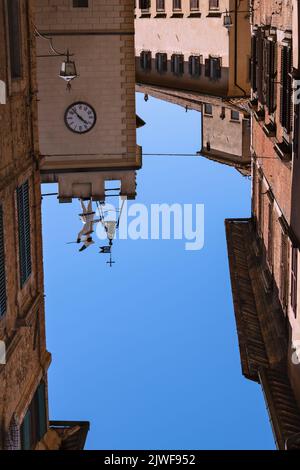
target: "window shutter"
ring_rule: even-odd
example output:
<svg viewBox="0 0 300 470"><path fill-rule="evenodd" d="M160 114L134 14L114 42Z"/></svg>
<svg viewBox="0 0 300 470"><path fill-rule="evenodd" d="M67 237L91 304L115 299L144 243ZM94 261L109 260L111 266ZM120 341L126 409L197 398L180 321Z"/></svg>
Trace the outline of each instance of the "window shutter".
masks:
<svg viewBox="0 0 300 470"><path fill-rule="evenodd" d="M181 54L173 54L171 58L171 70L174 74L179 75L183 74L184 72L184 56Z"/></svg>
<svg viewBox="0 0 300 470"><path fill-rule="evenodd" d="M272 267L273 265L273 206L272 202L269 202L268 211L268 251L267 253L269 266Z"/></svg>
<svg viewBox="0 0 300 470"><path fill-rule="evenodd" d="M151 70L151 58L152 60L151 52L149 51L142 51L140 57L140 65L143 70Z"/></svg>
<svg viewBox="0 0 300 470"><path fill-rule="evenodd" d="M219 0L209 0L209 8L210 10L214 10L219 8Z"/></svg>
<svg viewBox="0 0 300 470"><path fill-rule="evenodd" d="M167 54L165 53L157 53L156 56L156 70L160 73L166 72L167 70Z"/></svg>
<svg viewBox="0 0 300 470"><path fill-rule="evenodd" d="M47 431L47 425L46 404L45 383L42 381L39 386L36 393L37 393L37 397L38 419L38 427L37 440L39 441Z"/></svg>
<svg viewBox="0 0 300 470"><path fill-rule="evenodd" d="M293 104L292 99L292 80L291 76L292 68L292 48L288 46L287 61L287 77L286 98L286 113L287 117L286 122L286 129L287 133L290 133L292 129Z"/></svg>
<svg viewBox="0 0 300 470"><path fill-rule="evenodd" d="M18 220L19 244L19 252L20 274L20 283L22 287L30 275L31 273L31 249L30 226L30 217L29 194L29 184L27 180L24 184L17 188L17 198Z"/></svg>
<svg viewBox="0 0 300 470"><path fill-rule="evenodd" d="M295 246L292 249L291 275L291 306L293 310L295 316L296 318L297 312L297 284L298 254L298 250Z"/></svg>
<svg viewBox="0 0 300 470"><path fill-rule="evenodd" d="M22 450L30 450L34 449L36 445L41 439L47 431L47 424L46 401L45 384L43 380L39 385L29 406L21 426L21 434Z"/></svg>
<svg viewBox="0 0 300 470"><path fill-rule="evenodd" d="M200 76L201 73L200 58L199 56L190 56L189 59L189 74L192 76L196 77Z"/></svg>
<svg viewBox="0 0 300 470"><path fill-rule="evenodd" d="M1 205L0 207L0 317L4 315L6 311L6 281L5 262L4 239L3 215L3 210Z"/></svg>
<svg viewBox="0 0 300 470"><path fill-rule="evenodd" d="M199 8L199 0L190 0L190 10L198 10Z"/></svg>
<svg viewBox="0 0 300 470"><path fill-rule="evenodd" d="M181 10L181 0L173 0L173 10Z"/></svg>
<svg viewBox="0 0 300 470"><path fill-rule="evenodd" d="M257 89L258 99L262 104L264 103L263 96L263 89L262 85L263 77L263 42L262 33L260 29L257 34L256 53L257 51L256 71Z"/></svg>
<svg viewBox="0 0 300 470"><path fill-rule="evenodd" d="M287 271L288 259L288 247L287 236L283 233L282 232L281 239L281 249L280 272L280 298L282 305L283 308L286 312L287 306L287 301L288 281Z"/></svg>
<svg viewBox="0 0 300 470"><path fill-rule="evenodd" d="M210 59L205 59L205 75L206 77L210 77Z"/></svg>
<svg viewBox="0 0 300 470"><path fill-rule="evenodd" d="M139 3L140 9L144 10L148 10L150 8L151 4L151 0L140 0Z"/></svg>
<svg viewBox="0 0 300 470"><path fill-rule="evenodd" d="M292 51L290 47L282 47L281 52L281 65L280 88L280 122L289 134L291 130L292 118L292 80L290 74L292 67Z"/></svg>
<svg viewBox="0 0 300 470"><path fill-rule="evenodd" d="M165 9L165 0L157 0L156 3L156 9L159 11L164 11Z"/></svg>
<svg viewBox="0 0 300 470"><path fill-rule="evenodd" d="M251 86L254 93L257 89L256 78L257 55L257 38L255 35L251 37L251 62L250 68L251 82Z"/></svg>
<svg viewBox="0 0 300 470"><path fill-rule="evenodd" d="M266 40L266 62L264 70L265 72L265 100L269 113L274 112L275 98L275 86L274 82L275 74L275 43L272 41Z"/></svg>
<svg viewBox="0 0 300 470"><path fill-rule="evenodd" d="M211 66L212 68L211 72L211 76L213 79L217 79L221 77L221 66L220 59L218 58L211 58Z"/></svg>

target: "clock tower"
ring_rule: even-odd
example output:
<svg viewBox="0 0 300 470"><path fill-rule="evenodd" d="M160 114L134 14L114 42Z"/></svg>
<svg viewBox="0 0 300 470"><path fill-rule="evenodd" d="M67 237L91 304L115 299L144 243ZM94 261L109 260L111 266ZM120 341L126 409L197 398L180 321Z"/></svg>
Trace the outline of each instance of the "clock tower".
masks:
<svg viewBox="0 0 300 470"><path fill-rule="evenodd" d="M136 145L135 82L134 49L134 0L115 0L111 3L104 0L36 0L36 28L41 35L37 35L39 122L42 182L57 182L59 187L59 201L68 202L76 197L105 200L105 180L121 180L121 194L134 199L136 185L135 178L137 169L141 167L141 148ZM66 57L53 55L53 49L62 54L70 53L70 60L75 62L78 75L71 83L71 89L67 91L65 82L59 78L60 66Z"/></svg>

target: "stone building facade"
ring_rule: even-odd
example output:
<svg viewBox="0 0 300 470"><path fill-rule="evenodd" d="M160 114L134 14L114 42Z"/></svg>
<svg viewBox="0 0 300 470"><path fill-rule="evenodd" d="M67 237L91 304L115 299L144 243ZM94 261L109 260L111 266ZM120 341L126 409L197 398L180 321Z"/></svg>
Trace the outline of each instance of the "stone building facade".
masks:
<svg viewBox="0 0 300 470"><path fill-rule="evenodd" d="M38 61L39 114L40 151L42 156L41 165L42 182L58 182L60 202L67 202L74 197L91 198L102 201L105 197L105 180L121 180L121 194L134 199L136 192L136 171L142 166L142 157L141 148L136 145L135 82L134 45L134 7L133 0L115 0L111 2L104 0L89 0L81 2L70 0L36 0L36 26L41 34L52 38L53 45L57 51L75 54L70 59L75 62L79 76L73 81L70 92L66 91L65 84L58 76L63 57L50 57L49 41L37 37ZM75 121L83 117L77 128L70 128L68 120L76 109ZM85 127L84 116L85 110L92 113L92 128Z"/></svg>
<svg viewBox="0 0 300 470"><path fill-rule="evenodd" d="M55 423L50 424L48 415L47 372L52 357L46 348L45 329L43 265L41 229L41 202L37 121L37 106L36 59L35 40L32 22L32 2L25 0L0 0L0 42L5 46L0 48L0 79L5 85L5 104L0 104L0 317L1 362L0 367L0 449L35 448L39 440L50 433L57 435L56 447L61 449L64 440L70 439L71 427L76 435L82 434L83 425L77 427L65 424L64 435L55 429Z"/></svg>
<svg viewBox="0 0 300 470"><path fill-rule="evenodd" d="M194 110L201 113L201 125L200 129L201 141L201 148L197 149L198 155L221 164L225 164L234 168L244 176L251 176L250 131L250 116L249 112L248 99L244 98L223 98L206 94L194 93L181 90L173 90L150 85L144 85L138 84L136 88L138 92L143 93L146 99L150 96L163 100L182 107L187 111Z"/></svg>
<svg viewBox="0 0 300 470"><path fill-rule="evenodd" d="M136 2L136 17L135 21L136 37L136 59L137 83L153 85L168 88L225 97L230 96L247 96L250 91L249 67L250 55L250 33L248 0L208 0L204 1L192 0L141 0ZM230 12L231 27L224 27L226 12Z"/></svg>
<svg viewBox="0 0 300 470"><path fill-rule="evenodd" d="M291 1L275 2L253 0L252 9L251 97L252 117L251 123L252 185L252 218L248 220L226 220L226 227L233 294L243 373L247 377L261 383L267 403L276 442L279 449L300 448L300 349L299 284L298 280L300 239L297 230L299 223L299 200L294 189L299 183L299 174L297 180L298 156L298 109L293 90L293 80L297 75L298 66L292 56L298 56L298 15L297 8L292 9Z"/></svg>
<svg viewBox="0 0 300 470"><path fill-rule="evenodd" d="M204 2L189 0L175 1L171 0L155 1L136 1L135 27L136 31L136 69L137 91L180 105L187 109L193 109L201 112L201 155L209 159L232 166L245 175L249 175L251 166L249 112L247 101L250 94L250 30L248 2L243 0L239 3L229 0L208 0ZM231 25L225 28L226 18L230 19Z"/></svg>

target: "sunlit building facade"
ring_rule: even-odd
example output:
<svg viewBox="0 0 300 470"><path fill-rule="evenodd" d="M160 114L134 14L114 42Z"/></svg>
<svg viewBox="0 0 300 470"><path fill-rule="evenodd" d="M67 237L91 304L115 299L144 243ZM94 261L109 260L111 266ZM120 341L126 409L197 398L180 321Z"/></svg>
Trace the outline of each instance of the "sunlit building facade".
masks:
<svg viewBox="0 0 300 470"><path fill-rule="evenodd" d="M136 143L134 36L134 19L133 2L129 0L119 0L114 2L111 8L106 0L69 1L59 0L48 2L36 0L36 25L41 35L37 38L39 106L39 126L42 182L58 182L59 202L70 202L74 197L89 198L100 201L105 200L105 180L118 180L121 184L120 194L132 199L136 194L136 172L142 165L142 150ZM66 91L66 84L58 76L61 64L66 58L62 56L47 57L54 53L49 43L42 36L51 37L54 50L66 55L68 50L71 54L70 61L75 62L78 77L71 81L71 90Z"/></svg>
<svg viewBox="0 0 300 470"><path fill-rule="evenodd" d="M260 2L255 0L252 6L251 105L252 109L251 136L252 174L252 218L248 220L227 220L226 226L232 286L243 373L247 378L260 382L263 388L277 445L281 449L300 448L300 355L299 284L298 280L299 264L299 200L298 193L299 181L298 164L299 108L293 92L293 81L298 75L298 21L297 1L292 10L290 2L283 2L279 5L266 1Z"/></svg>
<svg viewBox="0 0 300 470"><path fill-rule="evenodd" d="M41 203L37 117L37 99L35 34L33 27L32 2L25 0L0 0L0 41L8 47L0 47L0 79L5 85L5 98L0 106L0 309L0 450L34 449L37 447L47 449L61 449L68 445L83 446L89 423L51 422L48 415L48 396L47 371L51 361L51 356L46 347L45 328L43 265L41 227Z"/></svg>

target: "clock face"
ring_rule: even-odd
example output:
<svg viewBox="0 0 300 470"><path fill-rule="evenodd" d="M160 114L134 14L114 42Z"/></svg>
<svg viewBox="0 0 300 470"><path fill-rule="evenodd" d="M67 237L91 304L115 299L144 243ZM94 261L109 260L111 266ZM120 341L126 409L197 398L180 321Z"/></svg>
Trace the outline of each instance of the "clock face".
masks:
<svg viewBox="0 0 300 470"><path fill-rule="evenodd" d="M90 131L94 126L96 122L96 113L93 107L87 103L81 102L76 102L68 107L65 113L65 122L68 129L75 133L82 134Z"/></svg>

